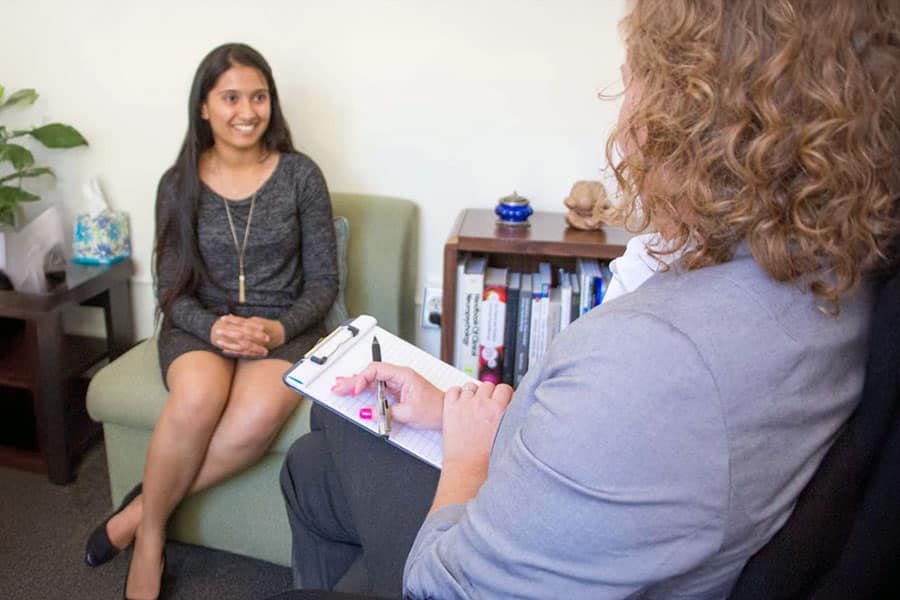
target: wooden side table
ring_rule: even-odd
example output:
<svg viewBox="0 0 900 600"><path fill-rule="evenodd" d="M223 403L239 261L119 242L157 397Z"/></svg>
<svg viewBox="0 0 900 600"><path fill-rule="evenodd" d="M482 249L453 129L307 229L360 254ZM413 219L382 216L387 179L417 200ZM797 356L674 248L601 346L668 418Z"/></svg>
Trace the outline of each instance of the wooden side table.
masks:
<svg viewBox="0 0 900 600"><path fill-rule="evenodd" d="M31 402L37 448L29 448L0 438L0 463L46 473L52 483L65 484L73 480L73 462L99 433L100 427L87 416L84 403L84 385L78 386L78 377L104 358L115 359L133 344L134 332L129 285L132 263L128 259L108 266L67 265L66 281L45 294L29 294L12 291L0 291L0 398L0 417L10 429L9 417L4 415L14 403ZM75 305L98 306L105 311L106 338L65 335L62 326L62 314L65 309ZM13 428L29 427L30 424L12 423Z"/></svg>
<svg viewBox="0 0 900 600"><path fill-rule="evenodd" d="M468 209L461 211L444 247L441 335L441 360L452 364L454 353L456 310L456 271L460 253L469 252L487 255L491 266L508 267L512 270L524 272L535 272L540 261L548 261L572 270L577 257L609 260L622 255L628 240L634 235L620 228L610 227L592 231L578 230L567 225L564 213L536 212L530 217L528 227L497 226L496 217L491 209Z"/></svg>

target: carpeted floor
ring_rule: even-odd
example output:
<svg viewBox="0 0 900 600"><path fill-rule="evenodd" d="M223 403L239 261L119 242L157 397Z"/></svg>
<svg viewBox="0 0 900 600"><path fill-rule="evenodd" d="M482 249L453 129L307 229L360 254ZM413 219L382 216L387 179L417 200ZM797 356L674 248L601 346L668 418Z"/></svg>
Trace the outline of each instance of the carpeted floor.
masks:
<svg viewBox="0 0 900 600"><path fill-rule="evenodd" d="M53 485L42 475L0 467L0 600L98 600L120 598L131 552L124 552L105 565L91 570L83 561L84 544L89 532L112 510L103 442L97 444L86 454L79 467L76 482L67 486ZM172 598L198 600L258 599L267 598L289 588L291 580L289 569L269 563L196 546L169 542L167 548L168 568L174 583Z"/></svg>

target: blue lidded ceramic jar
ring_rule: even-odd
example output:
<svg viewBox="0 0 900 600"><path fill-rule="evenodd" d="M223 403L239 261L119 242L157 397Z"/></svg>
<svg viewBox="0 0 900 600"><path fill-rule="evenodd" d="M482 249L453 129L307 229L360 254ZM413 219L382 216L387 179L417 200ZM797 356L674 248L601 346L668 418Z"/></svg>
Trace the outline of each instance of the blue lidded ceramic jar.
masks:
<svg viewBox="0 0 900 600"><path fill-rule="evenodd" d="M533 214L533 210L529 204L529 200L513 192L513 194L499 199L498 204L494 212L499 217L498 222L499 225L515 226L528 226L527 218Z"/></svg>

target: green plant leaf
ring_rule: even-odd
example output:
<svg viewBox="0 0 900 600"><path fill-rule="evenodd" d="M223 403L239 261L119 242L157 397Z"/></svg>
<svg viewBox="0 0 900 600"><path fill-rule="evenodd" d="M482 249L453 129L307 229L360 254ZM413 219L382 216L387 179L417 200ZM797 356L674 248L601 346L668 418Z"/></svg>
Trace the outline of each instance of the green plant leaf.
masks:
<svg viewBox="0 0 900 600"><path fill-rule="evenodd" d="M5 91L4 85L3 87L1 83L0 85L0 98L1 100Z"/></svg>
<svg viewBox="0 0 900 600"><path fill-rule="evenodd" d="M0 178L0 184L16 179L27 178L32 178L47 175L55 176L55 173L48 167L33 167L35 168L26 169L15 172Z"/></svg>
<svg viewBox="0 0 900 600"><path fill-rule="evenodd" d="M0 224L7 225L11 227L15 227L15 209L11 206L4 206L0 206Z"/></svg>
<svg viewBox="0 0 900 600"><path fill-rule="evenodd" d="M3 104L0 104L0 110L19 104L25 104L29 105L34 103L38 97L38 93L33 89L23 89L15 92L7 98Z"/></svg>
<svg viewBox="0 0 900 600"><path fill-rule="evenodd" d="M53 123L33 129L28 133L48 148L69 148L81 145L88 145L88 143L82 135L73 127L60 123Z"/></svg>
<svg viewBox="0 0 900 600"><path fill-rule="evenodd" d="M15 144L2 144L0 147L0 162L6 161L10 161L17 172L34 164L34 158L31 152L22 146Z"/></svg>
<svg viewBox="0 0 900 600"><path fill-rule="evenodd" d="M21 188L3 185L0 185L0 206L14 206L20 202L26 202L39 200L39 196L36 195L21 189Z"/></svg>

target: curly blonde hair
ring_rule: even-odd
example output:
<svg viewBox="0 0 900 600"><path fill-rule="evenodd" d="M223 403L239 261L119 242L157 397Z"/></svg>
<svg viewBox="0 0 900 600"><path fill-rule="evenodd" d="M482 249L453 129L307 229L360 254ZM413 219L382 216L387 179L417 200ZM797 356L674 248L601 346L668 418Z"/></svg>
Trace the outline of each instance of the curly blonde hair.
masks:
<svg viewBox="0 0 900 600"><path fill-rule="evenodd" d="M606 154L624 195L620 216L631 229L664 228L674 247L686 250L682 263L690 270L731 260L736 245L745 240L757 262L777 281L800 281L836 313L841 296L887 263L900 226L900 4L894 0L659 0L636 0L622 23L632 83L637 86L632 105L609 138ZM623 156L614 160L616 146Z"/></svg>

